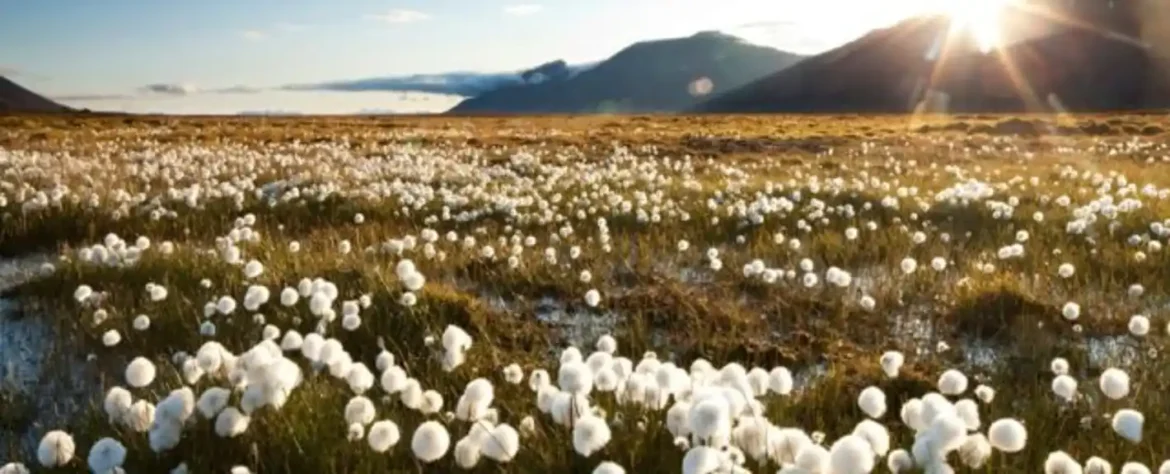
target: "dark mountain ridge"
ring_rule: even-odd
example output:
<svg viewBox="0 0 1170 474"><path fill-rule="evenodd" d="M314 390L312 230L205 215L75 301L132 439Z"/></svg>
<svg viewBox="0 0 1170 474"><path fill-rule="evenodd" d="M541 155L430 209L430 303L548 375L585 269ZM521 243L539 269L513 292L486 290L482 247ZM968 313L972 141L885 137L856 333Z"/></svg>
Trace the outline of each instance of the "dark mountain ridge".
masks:
<svg viewBox="0 0 1170 474"><path fill-rule="evenodd" d="M775 113L810 112L904 113L922 109L938 112L1033 112L1056 111L1085 112L1170 108L1170 61L1170 1L1124 0L1113 6L1103 2L1072 4L1076 9L1049 16L1037 16L1024 10L1008 12L1008 24L1028 26L1046 33L1018 39L988 53L980 52L972 38L951 28L950 21L942 17L913 18L886 29L876 30L848 44L813 57L733 91L718 95L692 109L696 112L719 113Z"/></svg>
<svg viewBox="0 0 1170 474"><path fill-rule="evenodd" d="M73 110L35 93L0 75L0 114L7 113L47 113L72 111Z"/></svg>
<svg viewBox="0 0 1170 474"><path fill-rule="evenodd" d="M608 59L573 75L547 74L543 70L559 70L554 62L536 69L545 79L535 83L502 87L465 100L452 109L449 113L636 113L682 111L700 102L705 94L734 89L799 61L802 56L748 43L736 37L716 32L702 32L692 36L636 43L620 51Z"/></svg>

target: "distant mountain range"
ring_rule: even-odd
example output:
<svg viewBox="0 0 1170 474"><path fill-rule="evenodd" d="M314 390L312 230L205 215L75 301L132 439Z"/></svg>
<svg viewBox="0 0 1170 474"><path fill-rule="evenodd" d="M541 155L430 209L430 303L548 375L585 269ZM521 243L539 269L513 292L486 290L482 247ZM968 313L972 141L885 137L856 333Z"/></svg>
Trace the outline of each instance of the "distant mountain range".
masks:
<svg viewBox="0 0 1170 474"><path fill-rule="evenodd" d="M525 73L525 77L540 77L538 81L527 81L523 84L500 87L466 99L447 113L454 114L626 113L677 112L699 104L707 95L733 90L759 78L783 69L801 60L802 56L748 43L738 38L718 32L701 32L689 37L640 42L630 46L594 66L577 71L567 70L563 61L550 63Z"/></svg>
<svg viewBox="0 0 1170 474"><path fill-rule="evenodd" d="M15 113L19 112L30 113L44 113L65 112L71 109L37 94L0 75L0 113Z"/></svg>

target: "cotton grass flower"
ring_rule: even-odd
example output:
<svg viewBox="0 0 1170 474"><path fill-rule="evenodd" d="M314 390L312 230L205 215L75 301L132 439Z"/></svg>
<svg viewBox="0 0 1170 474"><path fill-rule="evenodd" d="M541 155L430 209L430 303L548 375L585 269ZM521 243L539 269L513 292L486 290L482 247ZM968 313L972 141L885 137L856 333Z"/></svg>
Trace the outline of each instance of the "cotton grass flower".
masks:
<svg viewBox="0 0 1170 474"><path fill-rule="evenodd" d="M1108 368L1100 374L1099 383L1099 387L1102 393L1111 400L1119 400L1128 396L1130 389L1130 376L1125 372L1116 368Z"/></svg>
<svg viewBox="0 0 1170 474"><path fill-rule="evenodd" d="M944 372L940 377L938 384L939 391L945 395L959 395L966 391L968 384L968 380L965 374L957 370L951 369Z"/></svg>
<svg viewBox="0 0 1170 474"><path fill-rule="evenodd" d="M142 388L150 385L154 380L156 376L156 366L150 361L142 357L137 357L128 364L125 373L125 377L129 386L137 388Z"/></svg>
<svg viewBox="0 0 1170 474"><path fill-rule="evenodd" d="M1149 333L1151 325L1149 318L1143 315L1133 315L1129 321L1127 327L1131 335L1138 337L1144 337Z"/></svg>
<svg viewBox="0 0 1170 474"><path fill-rule="evenodd" d="M1142 431L1144 423L1144 416L1142 413L1132 409L1121 409L1114 413L1111 424L1114 431L1123 438L1136 444L1141 442L1142 438Z"/></svg>
<svg viewBox="0 0 1170 474"><path fill-rule="evenodd" d="M601 296L599 292L595 289L589 289L585 294L584 298L587 305L591 307L597 307L601 300Z"/></svg>
<svg viewBox="0 0 1170 474"><path fill-rule="evenodd" d="M101 339L102 343L105 347L113 347L119 344L122 340L121 335L117 330L111 330L104 332Z"/></svg>
<svg viewBox="0 0 1170 474"><path fill-rule="evenodd" d="M1044 470L1045 474L1071 474L1084 472L1081 465L1076 460L1066 453L1062 451L1056 451L1049 454L1044 463Z"/></svg>
<svg viewBox="0 0 1170 474"><path fill-rule="evenodd" d="M871 472L875 465L875 454L870 445L864 438L854 435L846 435L833 443L829 451L830 472L837 474L866 474Z"/></svg>
<svg viewBox="0 0 1170 474"><path fill-rule="evenodd" d="M987 433L988 440L994 448L1002 452L1009 453L1015 453L1023 450L1027 442L1027 432L1024 427L1019 421L1009 418L1005 418L994 421L990 426Z"/></svg>
<svg viewBox="0 0 1170 474"><path fill-rule="evenodd" d="M886 351L880 358L879 363L884 373L890 378L896 378L904 362L904 357L901 352L893 351Z"/></svg>
<svg viewBox="0 0 1170 474"><path fill-rule="evenodd" d="M1058 375L1052 382L1052 390L1058 397L1067 402L1073 401L1077 393L1078 382L1073 377L1066 375Z"/></svg>
<svg viewBox="0 0 1170 474"><path fill-rule="evenodd" d="M120 469L125 461L127 451L124 445L115 439L106 437L99 440L91 447L87 457L87 463L91 471L95 473L106 473Z"/></svg>
<svg viewBox="0 0 1170 474"><path fill-rule="evenodd" d="M520 444L520 436L516 429L507 424L502 424L494 427L481 443L481 448L483 455L499 463L506 463L511 461L515 457L519 450Z"/></svg>
<svg viewBox="0 0 1170 474"><path fill-rule="evenodd" d="M1142 463L1136 462L1128 462L1123 464L1119 472L1121 474L1152 474L1150 469Z"/></svg>
<svg viewBox="0 0 1170 474"><path fill-rule="evenodd" d="M224 438L233 438L245 432L250 424L251 419L235 407L230 406L220 411L215 419L214 428L217 435Z"/></svg>
<svg viewBox="0 0 1170 474"><path fill-rule="evenodd" d="M857 402L860 409L868 416L872 418L880 418L886 411L886 397L884 392L879 388L874 386L870 386L861 391Z"/></svg>
<svg viewBox="0 0 1170 474"><path fill-rule="evenodd" d="M250 279L254 279L260 276L264 272L264 268L263 264L256 260L250 260L244 267L243 271L245 278Z"/></svg>
<svg viewBox="0 0 1170 474"><path fill-rule="evenodd" d="M573 427L572 437L574 449L582 456L588 457L604 447L611 440L611 430L605 420L595 416L584 416L577 420Z"/></svg>
<svg viewBox="0 0 1170 474"><path fill-rule="evenodd" d="M451 442L450 435L446 428L442 425L434 421L428 421L423 423L417 428L412 437L411 444L411 448L413 453L416 458L425 463L430 463L438 460L444 456L450 447Z"/></svg>
<svg viewBox="0 0 1170 474"><path fill-rule="evenodd" d="M30 474L31 471L24 465L20 463L11 462L0 466L0 474Z"/></svg>
<svg viewBox="0 0 1170 474"><path fill-rule="evenodd" d="M74 457L76 452L76 445L72 437L68 433L58 430L54 430L46 434L39 443L37 450L37 457L38 461L42 466L50 468L67 465Z"/></svg>
<svg viewBox="0 0 1170 474"><path fill-rule="evenodd" d="M384 453L388 451L400 441L400 432L398 427L393 421L387 420L382 420L373 423L369 429L366 438L371 449L378 453Z"/></svg>
<svg viewBox="0 0 1170 474"><path fill-rule="evenodd" d="M1099 457L1094 456L1089 458L1084 465L1084 474L1112 474L1113 470L1111 463Z"/></svg>
<svg viewBox="0 0 1170 474"><path fill-rule="evenodd" d="M592 473L593 474L626 474L625 469L613 462L609 461L605 461L596 466Z"/></svg>

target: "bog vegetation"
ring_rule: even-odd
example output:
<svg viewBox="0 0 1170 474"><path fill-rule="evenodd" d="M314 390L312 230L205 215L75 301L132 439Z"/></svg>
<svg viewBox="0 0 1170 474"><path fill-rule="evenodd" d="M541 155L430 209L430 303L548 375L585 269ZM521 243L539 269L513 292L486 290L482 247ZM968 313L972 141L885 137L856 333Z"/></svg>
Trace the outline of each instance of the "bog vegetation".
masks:
<svg viewBox="0 0 1170 474"><path fill-rule="evenodd" d="M729 130L695 126L679 149L647 119L628 121L628 142L588 139L545 123L516 128L355 126L309 140L227 133L173 138L182 128L159 123L118 128L59 127L48 140L34 126L8 131L0 155L0 255L51 255L4 294L22 309L3 317L42 321L49 329L40 384L4 386L0 414L5 453L0 472L260 473L505 472L862 474L867 472L1170 473L1170 383L1167 379L1170 290L1170 149L1161 136L990 136L959 131L792 137L763 143ZM84 396L67 400L46 381L65 377ZM851 128L848 120L807 118L839 132Z"/></svg>

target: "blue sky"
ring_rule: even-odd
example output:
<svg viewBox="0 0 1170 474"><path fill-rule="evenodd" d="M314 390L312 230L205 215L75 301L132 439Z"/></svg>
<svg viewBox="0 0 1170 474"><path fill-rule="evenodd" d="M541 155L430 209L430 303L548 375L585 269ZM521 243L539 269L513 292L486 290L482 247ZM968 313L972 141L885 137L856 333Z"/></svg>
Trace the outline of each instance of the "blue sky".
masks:
<svg viewBox="0 0 1170 474"><path fill-rule="evenodd" d="M234 91L254 92L240 110L281 109L281 103L266 104L255 92L285 85L459 71L496 72L519 70L561 57L571 63L601 60L633 42L655 38L690 35L699 30L719 29L782 49L808 53L827 49L906 13L896 9L867 7L878 0L821 0L813 3L788 0L195 0L0 0L0 65L1 73L38 92L71 103L103 102L107 107L147 111L177 109L218 113L233 106ZM437 100L437 108L457 98L410 97L411 104ZM832 19L843 8L849 8L851 20ZM403 99L401 94L384 97L387 102Z"/></svg>

